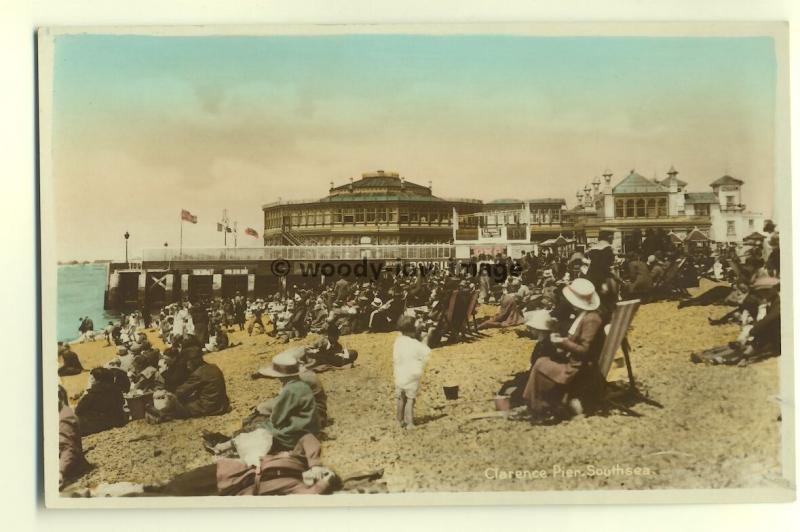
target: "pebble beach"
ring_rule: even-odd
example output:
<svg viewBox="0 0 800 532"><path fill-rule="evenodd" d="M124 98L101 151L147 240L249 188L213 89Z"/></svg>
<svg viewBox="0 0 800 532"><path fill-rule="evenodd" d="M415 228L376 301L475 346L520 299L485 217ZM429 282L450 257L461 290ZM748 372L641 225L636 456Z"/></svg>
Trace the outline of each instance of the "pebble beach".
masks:
<svg viewBox="0 0 800 532"><path fill-rule="evenodd" d="M602 414L574 419L550 427L496 416L493 399L502 382L515 373L527 369L534 341L521 334L525 327L487 330L481 339L434 349L422 382L416 410L417 428L401 430L394 420L392 349L395 333L342 336L342 345L360 352L356 367L320 373L333 423L325 429L322 440L323 462L343 477L370 470L383 470L384 492L532 491L536 490L787 487L782 471L779 373L780 359L773 358L744 366L709 366L690 362L690 353L733 341L739 329L734 325L711 327L706 318L722 316L729 308L717 306L677 309L677 303L666 301L641 306L629 334L635 376L641 393L662 407L642 401L630 405L631 412L612 408ZM149 425L143 420L83 438L87 458L96 467L69 488L94 487L101 483L129 482L150 484L165 481L189 469L211 463L214 458L202 447L201 430L233 433L254 405L279 393L279 382L267 379L251 380L250 375L284 349L313 342L314 336L287 344L277 343L267 336L235 331L230 338L237 346L205 357L223 370L232 409L227 415ZM72 346L86 369L101 365L113 358L116 350L103 340ZM60 378L70 397L84 389L89 373ZM458 385L459 399L446 400L442 387ZM492 315L497 307L483 305L480 315ZM162 351L164 344L150 331L151 342ZM625 370L612 370L612 378L625 379ZM704 279L696 294L714 285Z"/></svg>

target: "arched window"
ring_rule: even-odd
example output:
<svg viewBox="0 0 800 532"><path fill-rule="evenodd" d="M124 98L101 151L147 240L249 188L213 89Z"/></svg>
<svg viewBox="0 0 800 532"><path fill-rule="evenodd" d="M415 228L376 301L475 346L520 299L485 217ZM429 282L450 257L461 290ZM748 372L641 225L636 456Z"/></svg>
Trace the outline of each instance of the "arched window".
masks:
<svg viewBox="0 0 800 532"><path fill-rule="evenodd" d="M646 211L645 200L643 199L640 199L636 200L636 217L645 217L646 215Z"/></svg>
<svg viewBox="0 0 800 532"><path fill-rule="evenodd" d="M619 218L623 218L625 217L624 208L624 203L621 199L616 201L615 213L615 217Z"/></svg>

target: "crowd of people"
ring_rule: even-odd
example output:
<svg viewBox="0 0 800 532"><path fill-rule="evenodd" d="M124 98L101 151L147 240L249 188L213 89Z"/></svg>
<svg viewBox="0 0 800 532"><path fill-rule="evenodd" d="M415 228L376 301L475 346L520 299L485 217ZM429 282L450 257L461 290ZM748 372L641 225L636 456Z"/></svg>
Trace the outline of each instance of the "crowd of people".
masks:
<svg viewBox="0 0 800 532"><path fill-rule="evenodd" d="M517 259L481 256L421 274L415 271L368 281L344 278L323 285L283 285L268 298L234 297L168 304L153 317L134 313L105 328L106 343L116 346L117 358L90 372L89 385L72 412L59 394L64 440L75 442L66 456L80 456L80 436L124 425L130 417L125 398L153 394L145 416L151 422L224 414L230 410L224 376L218 367L205 361L203 354L230 349L229 331L236 330L267 337L269 343L288 342L316 333L316 340L281 353L252 376L279 379L283 385L278 396L254 406L235 435L204 434L205 447L218 456L216 464L188 472L163 485L149 488L152 495L327 493L340 484L335 474L320 462L320 432L331 421L319 372L354 366L359 353L340 344L340 336L362 333L399 331L392 350L397 424L407 429L414 428L414 405L431 350L443 344L478 339L485 329L525 325L536 340L528 368L503 385L499 393L510 396L514 404L525 406L532 422L550 422L581 414L598 401L605 381L596 364L618 301L637 298L644 303L661 299L677 299L679 308L705 304L729 304L735 308L712 323L740 322L743 333L723 349L741 359L780 353L779 236L770 222L762 245L753 247L743 259L732 248L688 250L658 232L647 233L640 242L626 242L626 254L616 255L611 231L601 231L597 243L568 257L554 252L528 253ZM84 370L67 344L59 345L60 375L73 375ZM687 289L698 286L700 276L723 283L692 299ZM143 327L152 327L167 346L162 353L149 342ZM477 320L477 304L498 304L497 314ZM82 467L61 466L65 478ZM497 270L516 274L493 275Z"/></svg>

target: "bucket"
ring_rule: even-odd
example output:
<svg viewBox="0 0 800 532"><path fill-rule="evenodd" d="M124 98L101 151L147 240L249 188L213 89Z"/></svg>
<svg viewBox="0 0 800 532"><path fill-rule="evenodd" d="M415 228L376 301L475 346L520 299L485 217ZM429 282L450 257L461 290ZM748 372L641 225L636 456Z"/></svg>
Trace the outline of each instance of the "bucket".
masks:
<svg viewBox="0 0 800 532"><path fill-rule="evenodd" d="M506 395L498 395L494 397L494 401L495 407L497 411L505 412L509 411L511 406L510 403L510 397Z"/></svg>
<svg viewBox="0 0 800 532"><path fill-rule="evenodd" d="M126 397L126 403L132 420L142 419L145 417L146 407L153 404L152 397L153 399L153 392L141 395Z"/></svg>
<svg viewBox="0 0 800 532"><path fill-rule="evenodd" d="M459 393L459 385L453 386L444 386L443 389L445 397L449 400L453 400L458 399Z"/></svg>

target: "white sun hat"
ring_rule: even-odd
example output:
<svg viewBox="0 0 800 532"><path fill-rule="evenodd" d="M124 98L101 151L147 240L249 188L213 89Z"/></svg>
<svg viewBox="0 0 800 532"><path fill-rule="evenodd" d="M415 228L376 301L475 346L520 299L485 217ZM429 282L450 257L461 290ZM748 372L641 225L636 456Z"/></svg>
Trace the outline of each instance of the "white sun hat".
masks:
<svg viewBox="0 0 800 532"><path fill-rule="evenodd" d="M566 298L572 305L581 310L592 311L597 309L600 304L600 299L593 284L588 280L583 278L579 278L574 280L571 284L563 288L562 292Z"/></svg>

